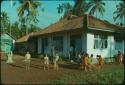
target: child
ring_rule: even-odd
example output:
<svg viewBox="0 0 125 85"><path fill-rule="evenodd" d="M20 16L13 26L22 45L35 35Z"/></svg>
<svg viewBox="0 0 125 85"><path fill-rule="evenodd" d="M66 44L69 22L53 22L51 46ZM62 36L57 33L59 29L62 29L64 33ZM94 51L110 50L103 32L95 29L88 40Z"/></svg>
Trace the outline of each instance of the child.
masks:
<svg viewBox="0 0 125 85"><path fill-rule="evenodd" d="M44 71L46 68L46 66L49 71L49 58L46 53L46 56L44 58Z"/></svg>
<svg viewBox="0 0 125 85"><path fill-rule="evenodd" d="M88 54L85 54L83 58L83 62L84 70L86 73L88 69L87 70L89 62L88 58Z"/></svg>
<svg viewBox="0 0 125 85"><path fill-rule="evenodd" d="M119 50L118 52L118 61L120 65L122 64L123 60L123 56L121 52Z"/></svg>
<svg viewBox="0 0 125 85"><path fill-rule="evenodd" d="M54 70L58 71L59 69L58 63L59 59L59 55L57 53L54 59Z"/></svg>
<svg viewBox="0 0 125 85"><path fill-rule="evenodd" d="M95 66L93 64L92 66L93 60L93 54L91 54L90 58L88 55L88 67L91 72L92 68L93 67Z"/></svg>
<svg viewBox="0 0 125 85"><path fill-rule="evenodd" d="M102 67L104 63L104 61L101 55L98 55L99 59L98 57L98 63L99 69L102 69Z"/></svg>
<svg viewBox="0 0 125 85"><path fill-rule="evenodd" d="M89 64L92 64L93 62L93 54L91 54L91 56L89 58Z"/></svg>
<svg viewBox="0 0 125 85"><path fill-rule="evenodd" d="M29 71L30 67L31 56L29 52L27 52L25 56L26 68L27 71L28 69Z"/></svg>

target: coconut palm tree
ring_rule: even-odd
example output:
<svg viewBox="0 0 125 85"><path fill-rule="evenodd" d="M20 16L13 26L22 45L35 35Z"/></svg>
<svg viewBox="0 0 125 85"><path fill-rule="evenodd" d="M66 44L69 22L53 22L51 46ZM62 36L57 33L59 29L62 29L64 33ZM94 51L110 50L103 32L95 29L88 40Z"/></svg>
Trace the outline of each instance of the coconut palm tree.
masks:
<svg viewBox="0 0 125 85"><path fill-rule="evenodd" d="M88 5L88 10L90 10L89 14L92 15L94 15L96 12L96 16L97 18L97 13L100 13L102 16L105 11L105 7L104 9L105 3L101 1L103 0L93 0L89 2Z"/></svg>
<svg viewBox="0 0 125 85"><path fill-rule="evenodd" d="M9 24L9 18L6 12L4 11L2 11L1 14L1 27L4 32L7 28Z"/></svg>
<svg viewBox="0 0 125 85"><path fill-rule="evenodd" d="M73 7L68 3L62 3L64 4L59 4L59 6L57 8L59 14L63 13L64 12L63 18L69 17L72 13L72 11Z"/></svg>
<svg viewBox="0 0 125 85"><path fill-rule="evenodd" d="M117 9L116 10L113 14L114 14L114 18L113 16L115 22L117 19L117 23L121 24L120 23L124 26L125 24L125 3L123 2L122 2L117 5L116 6Z"/></svg>
<svg viewBox="0 0 125 85"><path fill-rule="evenodd" d="M83 0L75 0L75 4L73 10L73 14L78 16L82 16L84 13L84 7Z"/></svg>
<svg viewBox="0 0 125 85"><path fill-rule="evenodd" d="M25 0L19 0L19 1L21 4L18 8L17 10L19 18L20 18L21 21L23 17L25 20L25 24L27 27L26 26L27 30L26 28L26 34L28 34L28 25L30 25L30 23L34 22L35 23L39 20L36 18L37 16L39 6L40 8L42 4L41 3L37 1Z"/></svg>

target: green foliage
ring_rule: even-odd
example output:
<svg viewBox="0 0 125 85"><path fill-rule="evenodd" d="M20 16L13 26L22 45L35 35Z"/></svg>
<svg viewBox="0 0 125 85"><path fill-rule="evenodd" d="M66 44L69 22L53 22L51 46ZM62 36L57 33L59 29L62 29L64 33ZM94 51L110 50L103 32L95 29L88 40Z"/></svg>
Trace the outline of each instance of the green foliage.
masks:
<svg viewBox="0 0 125 85"><path fill-rule="evenodd" d="M73 14L78 16L82 16L84 13L84 9L83 11L84 7L83 1L84 2L83 0L75 0L75 4L73 8Z"/></svg>
<svg viewBox="0 0 125 85"><path fill-rule="evenodd" d="M5 31L9 25L9 21L10 23L9 18L9 17L7 13L4 11L2 11L1 14L1 24L2 32L7 32Z"/></svg>
<svg viewBox="0 0 125 85"><path fill-rule="evenodd" d="M56 80L50 81L50 83L55 84L121 84L123 82L124 78L124 72L123 68L119 68L114 70L114 68L110 68L109 70L98 71L90 72L87 73L81 72L74 74L69 73L62 76L58 79Z"/></svg>
<svg viewBox="0 0 125 85"><path fill-rule="evenodd" d="M117 22L120 26L120 24L125 25L125 19L124 21L125 17L125 3L123 2L122 2L117 5L116 6L116 12L115 10L113 14L114 14L113 20L114 19L115 22L117 19Z"/></svg>
<svg viewBox="0 0 125 85"><path fill-rule="evenodd" d="M27 35L30 27L30 24L37 23L38 23L39 20L37 18L38 12L38 8L41 7L42 4L41 3L37 1L32 1L28 0L24 1L26 0L20 0L21 5L19 6L17 10L19 18L21 22L21 24L22 24L26 26L26 30L25 28L26 32Z"/></svg>
<svg viewBox="0 0 125 85"><path fill-rule="evenodd" d="M59 4L59 6L57 8L59 14L63 13L64 10L64 13L63 18L67 18L68 17L72 14L73 7L68 3L62 3L64 4Z"/></svg>
<svg viewBox="0 0 125 85"><path fill-rule="evenodd" d="M71 15L82 16L84 13L85 12L88 10L86 9L87 3L85 1L81 0L75 0L74 3L75 1L75 5L73 6L69 4L71 3L67 3L59 4L59 6L57 8L59 14L63 13L64 12L63 18L66 18L70 16Z"/></svg>
<svg viewBox="0 0 125 85"><path fill-rule="evenodd" d="M97 17L97 13L100 13L102 16L105 11L105 7L104 9L105 3L101 0L93 0L88 3L88 9L89 7L88 11L90 8L90 10L89 14L94 15L94 13L96 13L96 17Z"/></svg>

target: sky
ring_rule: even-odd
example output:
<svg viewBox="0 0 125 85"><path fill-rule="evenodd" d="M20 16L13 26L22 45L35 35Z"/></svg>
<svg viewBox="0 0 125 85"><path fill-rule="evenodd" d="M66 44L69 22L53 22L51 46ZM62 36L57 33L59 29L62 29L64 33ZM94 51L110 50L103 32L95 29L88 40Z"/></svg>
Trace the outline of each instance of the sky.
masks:
<svg viewBox="0 0 125 85"><path fill-rule="evenodd" d="M36 25L42 29L58 21L63 14L58 14L57 8L58 6L58 4L60 4L68 2L72 5L74 5L74 1L72 0L41 0L42 5L42 9L43 7L44 9L43 13L39 8L39 17L38 15L39 23ZM109 21L110 23L114 23L113 17L113 13L116 9L116 5L119 4L120 1L118 0L119 1L109 0L104 0L105 6L105 12L103 16L99 16L100 19ZM7 12L10 19L11 23L15 23L13 22L18 21L17 8L18 8L20 4L18 2L15 6L11 6L10 1L3 1L1 5L1 11L3 11Z"/></svg>

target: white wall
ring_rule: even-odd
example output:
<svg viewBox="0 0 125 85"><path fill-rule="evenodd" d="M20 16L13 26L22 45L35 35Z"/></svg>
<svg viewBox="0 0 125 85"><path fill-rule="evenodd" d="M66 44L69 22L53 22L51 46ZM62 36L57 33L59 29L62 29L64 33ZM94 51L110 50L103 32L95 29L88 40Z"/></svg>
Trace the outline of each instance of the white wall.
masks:
<svg viewBox="0 0 125 85"><path fill-rule="evenodd" d="M94 49L94 35L90 33L87 33L87 53L89 53L89 55L93 54L95 59L96 57L96 55L102 55L103 58L109 57L113 57L114 53L115 55L114 50L114 45L115 47L114 42L114 37L112 36L108 36L108 41L107 39L108 45L108 47L104 49Z"/></svg>

